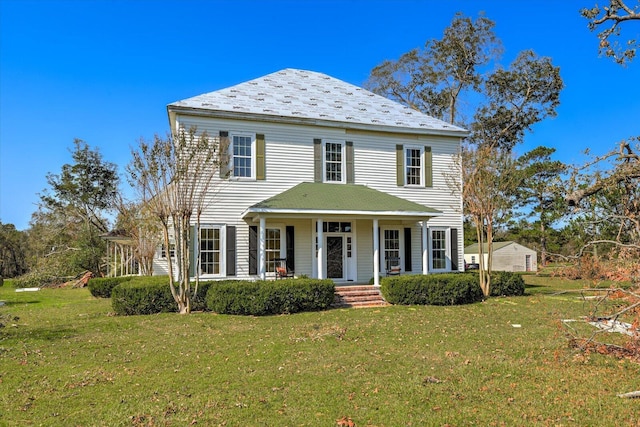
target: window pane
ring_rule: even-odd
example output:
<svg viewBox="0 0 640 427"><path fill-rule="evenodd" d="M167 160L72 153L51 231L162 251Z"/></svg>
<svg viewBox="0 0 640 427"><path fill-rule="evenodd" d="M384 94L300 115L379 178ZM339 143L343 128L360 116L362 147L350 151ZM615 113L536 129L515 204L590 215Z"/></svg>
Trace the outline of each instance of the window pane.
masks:
<svg viewBox="0 0 640 427"><path fill-rule="evenodd" d="M247 136L233 136L233 174L237 177L251 177L252 175L251 167L252 159L252 138Z"/></svg>
<svg viewBox="0 0 640 427"><path fill-rule="evenodd" d="M325 181L334 182L342 182L342 144L338 143L325 143Z"/></svg>
<svg viewBox="0 0 640 427"><path fill-rule="evenodd" d="M280 229L271 229L267 228L266 231L266 240L265 242L267 270L269 272L275 272L275 268L277 265L276 259L280 258L281 250Z"/></svg>
<svg viewBox="0 0 640 427"><path fill-rule="evenodd" d="M433 230L431 235L432 239L432 269L439 270L446 269L446 232L443 230Z"/></svg>
<svg viewBox="0 0 640 427"><path fill-rule="evenodd" d="M384 230L384 256L385 260L392 258L400 258L400 233L397 229L395 230Z"/></svg>
<svg viewBox="0 0 640 427"><path fill-rule="evenodd" d="M421 185L421 149L407 148L406 151L406 185Z"/></svg>
<svg viewBox="0 0 640 427"><path fill-rule="evenodd" d="M202 228L200 234L200 274L220 274L220 229L216 228Z"/></svg>

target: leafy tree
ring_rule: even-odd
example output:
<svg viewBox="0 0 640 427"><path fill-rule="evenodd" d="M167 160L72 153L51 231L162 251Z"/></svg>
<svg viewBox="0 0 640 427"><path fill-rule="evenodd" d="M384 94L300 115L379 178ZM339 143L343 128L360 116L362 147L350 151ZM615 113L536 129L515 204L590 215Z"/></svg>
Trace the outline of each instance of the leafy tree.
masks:
<svg viewBox="0 0 640 427"><path fill-rule="evenodd" d="M507 70L499 69L487 74L481 73L496 63L501 52L501 44L493 32L494 22L483 16L474 21L457 13L450 26L445 31L441 40L429 40L422 51L413 50L405 54L397 61L386 61L373 70L367 85L374 91L429 114L457 124L465 124L459 105L475 105L468 127L472 130L467 145L462 152L462 162L449 180L451 186L463 195L465 214L469 216L477 230L478 243L486 242L490 256L495 227L508 216L513 195L514 164L511 151L516 144L520 143L535 123L554 115L559 102L559 93L563 87L558 68L553 66L549 58L540 58L530 51L521 52ZM481 276L482 286L486 296L490 295L491 256ZM454 178L462 171L464 187L459 188ZM484 247L480 245L482 261Z"/></svg>
<svg viewBox="0 0 640 427"><path fill-rule="evenodd" d="M564 201L565 186L560 175L568 169L562 162L552 160L551 156L555 152L554 148L540 146L521 156L518 160L521 178L518 188L518 200L520 207L529 208L528 218L535 218L539 229L539 246L541 254L541 266L546 266L548 236L551 229L551 225L566 214L566 206Z"/></svg>
<svg viewBox="0 0 640 427"><path fill-rule="evenodd" d="M93 150L83 141L75 138L72 156L74 164L64 164L60 174L47 173L47 181L51 189L50 193L47 189L41 196L42 206L47 209L53 210L67 207L90 226L101 232L108 232L108 222L105 218L105 212L113 209L113 202L118 190L119 178L117 174L117 167L112 163L104 161L98 149Z"/></svg>
<svg viewBox="0 0 640 427"><path fill-rule="evenodd" d="M108 231L109 224L106 216L113 207L113 202L118 190L119 179L116 166L104 160L98 149L91 149L83 140L75 139L72 154L73 163L63 165L60 174L47 173L47 181L50 187L41 194L41 203L38 211L32 218L32 222L48 229L43 240L49 247L42 247L44 259L63 258L65 262L52 264L51 268L59 268L66 263L64 270L75 273L85 269L98 274L102 273L102 260L106 246L99 235Z"/></svg>
<svg viewBox="0 0 640 427"><path fill-rule="evenodd" d="M27 237L26 233L17 230L13 224L2 224L0 221L0 278L9 278L19 276L27 272L26 247L26 241Z"/></svg>
<svg viewBox="0 0 640 427"><path fill-rule="evenodd" d="M600 53L611 58L617 63L623 65L633 60L640 45L640 41L633 39L629 39L622 44L617 40L621 35L620 23L636 20L640 20L640 0L632 7L633 0L609 0L607 6L600 7L597 3L593 8L583 8L580 12L583 17L589 20L588 26L591 31L599 31L597 35L600 40L599 47Z"/></svg>
<svg viewBox="0 0 640 427"><path fill-rule="evenodd" d="M188 130L179 129L177 134L163 138L156 135L151 143L141 140L138 149L132 151L133 161L128 165L129 181L138 191L143 210L151 216L162 231L162 240L167 249L175 242L175 263L168 260L169 286L180 313L185 314L191 312L191 304L198 291L198 280L192 288L190 280L189 269L192 264L189 247L190 237L199 239L200 216L208 201L209 192L218 168L218 158L217 153L220 142L217 138L210 138L206 132L198 134L196 127ZM195 214L196 230L191 230L191 222ZM177 279L177 287L173 280Z"/></svg>
<svg viewBox="0 0 640 427"><path fill-rule="evenodd" d="M443 38L428 40L423 50L414 49L404 54L396 61L385 61L373 69L366 85L370 90L430 115L454 123L462 124L459 107L460 99L464 95L481 91L483 80L481 69L489 64L501 54L503 47L493 31L494 22L482 16L474 21L458 13L444 32Z"/></svg>

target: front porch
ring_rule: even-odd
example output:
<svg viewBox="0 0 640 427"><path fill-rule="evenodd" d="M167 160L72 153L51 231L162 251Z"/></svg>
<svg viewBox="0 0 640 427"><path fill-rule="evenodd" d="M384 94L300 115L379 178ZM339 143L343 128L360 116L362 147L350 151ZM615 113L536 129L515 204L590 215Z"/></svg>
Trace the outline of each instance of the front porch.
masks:
<svg viewBox="0 0 640 427"><path fill-rule="evenodd" d="M292 265L296 275L304 274L314 278L334 280L338 285L373 281L373 286L379 287L381 275L386 274L388 259L395 259L400 265L396 266L401 273L427 274L429 270L428 220L442 214L438 211L364 186L311 183L302 183L278 195L265 200L247 209L242 217L255 233L256 270L254 274L261 279L265 279L274 273L274 260L284 256Z"/></svg>

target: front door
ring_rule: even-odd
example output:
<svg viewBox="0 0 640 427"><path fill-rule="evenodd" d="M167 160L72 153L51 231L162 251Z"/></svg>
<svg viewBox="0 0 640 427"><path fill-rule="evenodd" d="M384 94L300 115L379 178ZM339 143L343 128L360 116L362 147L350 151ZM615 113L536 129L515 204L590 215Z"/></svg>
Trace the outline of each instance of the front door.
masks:
<svg viewBox="0 0 640 427"><path fill-rule="evenodd" d="M327 258L326 266L327 272L326 277L332 279L344 279L344 246L343 242L344 240L343 236L326 236Z"/></svg>

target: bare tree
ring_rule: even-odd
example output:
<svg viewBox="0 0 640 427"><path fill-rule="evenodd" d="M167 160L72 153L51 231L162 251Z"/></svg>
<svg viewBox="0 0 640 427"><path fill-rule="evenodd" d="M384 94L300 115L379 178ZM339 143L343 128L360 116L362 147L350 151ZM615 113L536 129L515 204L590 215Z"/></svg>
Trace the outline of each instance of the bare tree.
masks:
<svg viewBox="0 0 640 427"><path fill-rule="evenodd" d="M465 213L470 217L475 227L478 246L480 273L480 285L485 297L490 296L491 288L491 278L494 234L497 222L510 211L513 203L511 197L515 192L519 180L516 171L516 164L509 152L485 145L477 147L464 147L461 158L462 162L461 168L463 185L461 189ZM485 252L488 256L485 264Z"/></svg>
<svg viewBox="0 0 640 427"><path fill-rule="evenodd" d="M209 197L218 165L217 153L219 144L218 138L210 138L206 132L198 133L194 126L187 131L179 129L177 134L163 139L156 135L152 144L141 139L138 150L132 152L133 159L128 168L130 182L138 189L141 200L160 226L165 247L170 248L175 243L175 263L168 257L169 284L180 313L189 313L191 309L191 300L197 293L197 281L195 287L191 286L189 270L192 261L189 248L192 236L197 241L197 230L192 232L191 221L194 213L199 217Z"/></svg>
<svg viewBox="0 0 640 427"><path fill-rule="evenodd" d="M634 0L609 0L608 5L601 7L596 4L592 9L584 8L580 11L582 16L589 20L588 26L591 31L599 31L597 35L600 40L599 47L600 54L602 54L613 59L617 63L623 65L633 60L640 43L637 39L629 39L621 45L618 39L621 35L620 25L625 22L636 20L640 20L640 1L634 6L630 6Z"/></svg>

